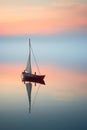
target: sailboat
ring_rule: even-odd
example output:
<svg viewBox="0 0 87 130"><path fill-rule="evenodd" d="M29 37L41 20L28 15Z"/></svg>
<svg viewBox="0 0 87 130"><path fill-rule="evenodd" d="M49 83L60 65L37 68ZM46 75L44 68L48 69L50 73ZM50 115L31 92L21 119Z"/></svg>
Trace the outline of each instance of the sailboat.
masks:
<svg viewBox="0 0 87 130"><path fill-rule="evenodd" d="M31 51L32 51L31 42L29 38L29 55L26 67L26 69L22 72L23 78L22 80L24 81L28 81L39 82L43 82L43 80L45 76L45 75L38 74L37 76L36 71L33 75L32 73L31 62ZM32 53L33 53L34 52L32 52Z"/></svg>

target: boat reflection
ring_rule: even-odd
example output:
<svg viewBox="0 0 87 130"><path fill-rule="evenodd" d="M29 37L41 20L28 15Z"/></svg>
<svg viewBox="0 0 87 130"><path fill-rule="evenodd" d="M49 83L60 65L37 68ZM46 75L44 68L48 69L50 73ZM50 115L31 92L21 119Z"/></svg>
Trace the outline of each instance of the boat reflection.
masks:
<svg viewBox="0 0 87 130"><path fill-rule="evenodd" d="M42 79L30 79L28 78L24 79L24 78L21 80L25 83L26 82L31 82L36 84L37 83L45 85L45 81Z"/></svg>
<svg viewBox="0 0 87 130"><path fill-rule="evenodd" d="M31 113L31 96L33 83L35 83L35 87L37 83L38 85L38 83L41 84L45 85L45 84L44 80L40 80L38 81L34 80L32 81L28 79L26 80L22 80L24 83L26 87L28 97L29 107L29 113ZM40 87L40 86L39 85L39 87ZM39 90L39 89L38 88L38 90ZM36 94L37 94L37 93L36 92ZM35 95L35 97L36 97L36 96Z"/></svg>
<svg viewBox="0 0 87 130"><path fill-rule="evenodd" d="M32 87L32 83L30 82L28 83L26 83L26 88L28 97L29 105L29 113L31 113L31 95Z"/></svg>

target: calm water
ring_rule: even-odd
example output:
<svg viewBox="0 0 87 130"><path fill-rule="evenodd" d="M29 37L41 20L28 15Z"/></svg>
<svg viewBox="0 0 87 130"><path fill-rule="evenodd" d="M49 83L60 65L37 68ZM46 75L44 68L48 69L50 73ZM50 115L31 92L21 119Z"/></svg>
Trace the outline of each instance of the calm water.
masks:
<svg viewBox="0 0 87 130"><path fill-rule="evenodd" d="M86 130L87 128L87 50L86 52L87 46L87 39L80 36L72 38L72 36L66 37L67 36L39 37L32 37L32 44L33 50L36 56L42 74L46 74L45 85L35 84L34 83L30 84L24 84L21 80L21 73L25 68L28 56L28 38L20 36L21 37L0 37L0 130L38 130L36 129L43 130ZM32 67L34 73L36 70L35 64L32 58ZM29 105L29 95L31 95L31 102Z"/></svg>

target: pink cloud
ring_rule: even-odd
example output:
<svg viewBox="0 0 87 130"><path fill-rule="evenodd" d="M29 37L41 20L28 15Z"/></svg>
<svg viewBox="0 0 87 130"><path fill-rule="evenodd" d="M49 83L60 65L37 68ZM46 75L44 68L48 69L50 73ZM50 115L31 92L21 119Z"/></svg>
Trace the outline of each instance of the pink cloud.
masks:
<svg viewBox="0 0 87 130"><path fill-rule="evenodd" d="M62 2L58 2L60 3L53 3L49 5L45 6L47 7L41 6L31 6L15 8L7 8L3 9L3 8L0 9L2 12L0 19L0 34L16 34L33 33L42 33L46 34L60 32L64 31L68 31L76 29L85 29L83 28L87 26L87 5L83 3L68 2L64 3Z"/></svg>

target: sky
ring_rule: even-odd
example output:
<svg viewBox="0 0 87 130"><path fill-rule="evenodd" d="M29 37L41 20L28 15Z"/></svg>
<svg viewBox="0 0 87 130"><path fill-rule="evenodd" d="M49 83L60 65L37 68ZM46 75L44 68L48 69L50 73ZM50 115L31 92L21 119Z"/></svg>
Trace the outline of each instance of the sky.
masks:
<svg viewBox="0 0 87 130"><path fill-rule="evenodd" d="M0 0L0 35L8 35L33 34L55 34L63 32L68 32L77 31L86 32L87 30L87 0L45 0L47 1L39 0L31 0L33 1L27 0L5 0Z"/></svg>

